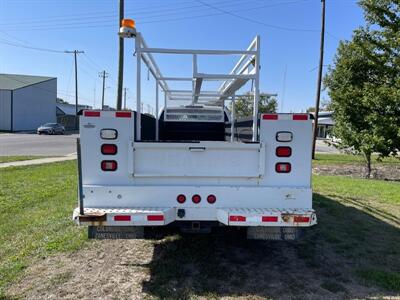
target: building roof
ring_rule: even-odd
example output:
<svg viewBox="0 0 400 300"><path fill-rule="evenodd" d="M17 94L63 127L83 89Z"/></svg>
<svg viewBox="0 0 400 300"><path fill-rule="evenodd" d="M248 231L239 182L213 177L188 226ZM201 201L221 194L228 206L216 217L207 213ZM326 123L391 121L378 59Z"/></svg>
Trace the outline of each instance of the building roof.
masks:
<svg viewBox="0 0 400 300"><path fill-rule="evenodd" d="M8 74L0 73L0 90L14 90L18 89L35 84L47 81L52 79L56 79L56 77L35 76L27 75Z"/></svg>
<svg viewBox="0 0 400 300"><path fill-rule="evenodd" d="M66 103L57 103L56 105L58 112L57 110L57 114L64 115L75 115L76 111L75 110L75 106L74 104ZM91 109L91 106L85 105L78 105L78 111L79 111L83 109Z"/></svg>

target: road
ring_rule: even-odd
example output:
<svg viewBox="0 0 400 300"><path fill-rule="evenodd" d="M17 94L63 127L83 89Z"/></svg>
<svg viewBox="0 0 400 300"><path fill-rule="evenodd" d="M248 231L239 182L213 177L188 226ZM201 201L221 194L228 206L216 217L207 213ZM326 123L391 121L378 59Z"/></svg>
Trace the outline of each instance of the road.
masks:
<svg viewBox="0 0 400 300"><path fill-rule="evenodd" d="M4 134L0 134L0 156L16 156L20 155L47 156L64 156L76 152L76 142L77 134L55 135L43 135L19 133L17 134L10 134L6 133Z"/></svg>
<svg viewBox="0 0 400 300"><path fill-rule="evenodd" d="M17 134L0 134L0 156L34 155L43 156L62 156L77 152L76 151L76 142L77 134L65 135L58 135L50 136L46 135L26 134L21 133ZM326 144L321 140L317 140L316 148L316 152L321 153L340 153L337 149Z"/></svg>

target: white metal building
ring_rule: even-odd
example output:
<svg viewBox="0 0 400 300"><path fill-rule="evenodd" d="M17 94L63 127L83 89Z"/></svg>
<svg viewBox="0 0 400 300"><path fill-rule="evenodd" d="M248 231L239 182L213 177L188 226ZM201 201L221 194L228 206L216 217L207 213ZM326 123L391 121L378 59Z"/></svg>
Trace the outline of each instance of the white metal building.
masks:
<svg viewBox="0 0 400 300"><path fill-rule="evenodd" d="M56 122L56 108L57 86L57 78L51 77L23 75L7 74L0 74L0 131L16 131L35 130L42 124L50 122Z"/></svg>

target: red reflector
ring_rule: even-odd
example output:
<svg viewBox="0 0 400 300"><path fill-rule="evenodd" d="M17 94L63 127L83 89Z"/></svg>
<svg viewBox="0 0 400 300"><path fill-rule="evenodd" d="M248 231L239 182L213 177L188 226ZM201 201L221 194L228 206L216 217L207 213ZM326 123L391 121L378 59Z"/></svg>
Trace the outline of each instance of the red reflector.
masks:
<svg viewBox="0 0 400 300"><path fill-rule="evenodd" d="M164 221L164 215L148 215L147 218L148 221Z"/></svg>
<svg viewBox="0 0 400 300"><path fill-rule="evenodd" d="M117 168L117 162L114 160L106 160L101 162L101 169L104 171L115 171Z"/></svg>
<svg viewBox="0 0 400 300"><path fill-rule="evenodd" d="M281 146L276 148L276 156L281 157L290 157L292 153L292 149L289 147L285 147Z"/></svg>
<svg viewBox="0 0 400 300"><path fill-rule="evenodd" d="M278 115L276 114L263 114L262 118L265 120L278 120Z"/></svg>
<svg viewBox="0 0 400 300"><path fill-rule="evenodd" d="M294 114L292 118L294 119L292 120L308 120L308 114Z"/></svg>
<svg viewBox="0 0 400 300"><path fill-rule="evenodd" d="M114 221L131 221L131 216L129 215L115 215L114 217Z"/></svg>
<svg viewBox="0 0 400 300"><path fill-rule="evenodd" d="M276 222L278 221L278 217L276 216L263 216L262 218L262 222Z"/></svg>
<svg viewBox="0 0 400 300"><path fill-rule="evenodd" d="M209 195L207 198L207 202L211 204L214 204L216 201L216 196L214 195Z"/></svg>
<svg viewBox="0 0 400 300"><path fill-rule="evenodd" d="M297 223L306 223L310 222L310 217L306 216L294 216L294 222Z"/></svg>
<svg viewBox="0 0 400 300"><path fill-rule="evenodd" d="M119 111L121 112L116 112L115 115L115 117L124 118L130 118L132 116L131 112L127 111Z"/></svg>
<svg viewBox="0 0 400 300"><path fill-rule="evenodd" d="M192 201L196 204L200 203L201 199L200 195L196 195L198 194L192 196Z"/></svg>
<svg viewBox="0 0 400 300"><path fill-rule="evenodd" d="M246 221L246 217L244 216L238 216L232 215L229 217L229 221L234 222L244 222Z"/></svg>
<svg viewBox="0 0 400 300"><path fill-rule="evenodd" d="M181 194L177 196L177 202L182 204L183 203L186 201L186 196L182 194Z"/></svg>
<svg viewBox="0 0 400 300"><path fill-rule="evenodd" d="M291 170L291 164L289 163L277 163L275 167L276 171L276 172L281 173L289 173Z"/></svg>
<svg viewBox="0 0 400 300"><path fill-rule="evenodd" d="M117 146L113 144L103 144L101 147L101 153L104 155L115 155L117 152Z"/></svg>
<svg viewBox="0 0 400 300"><path fill-rule="evenodd" d="M100 111L84 111L84 116L89 117L100 117Z"/></svg>

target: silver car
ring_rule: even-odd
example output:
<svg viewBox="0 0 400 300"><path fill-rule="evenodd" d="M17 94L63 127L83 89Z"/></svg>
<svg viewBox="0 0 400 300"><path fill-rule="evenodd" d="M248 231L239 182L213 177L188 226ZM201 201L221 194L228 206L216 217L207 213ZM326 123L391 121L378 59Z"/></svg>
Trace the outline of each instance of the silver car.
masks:
<svg viewBox="0 0 400 300"><path fill-rule="evenodd" d="M37 130L37 134L39 134L39 135L43 133L46 134L52 134L50 135L57 134L64 134L65 132L65 128L63 125L56 123L47 123L45 124L40 126Z"/></svg>

